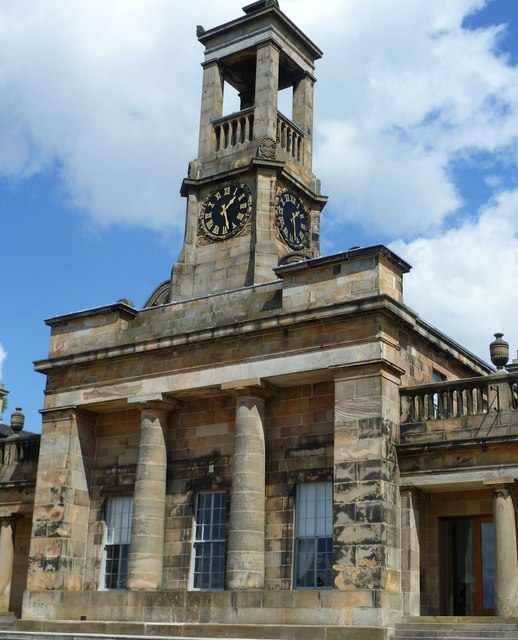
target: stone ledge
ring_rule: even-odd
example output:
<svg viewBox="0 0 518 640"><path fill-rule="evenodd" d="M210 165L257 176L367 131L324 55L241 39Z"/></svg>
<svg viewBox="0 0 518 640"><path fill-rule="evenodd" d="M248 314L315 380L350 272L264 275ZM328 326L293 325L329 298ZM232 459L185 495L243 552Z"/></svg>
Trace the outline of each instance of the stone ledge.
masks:
<svg viewBox="0 0 518 640"><path fill-rule="evenodd" d="M15 631L8 640L36 640L33 634L38 633L37 640L45 640L55 638L61 640L77 640L80 633L82 640L89 640L94 637L106 640L114 640L144 637L149 639L156 638L169 638L170 640L180 638L231 638L245 640L388 640L390 630L382 628L341 626L307 625L239 625L217 624L173 624L87 621L42 621L20 620L15 623Z"/></svg>

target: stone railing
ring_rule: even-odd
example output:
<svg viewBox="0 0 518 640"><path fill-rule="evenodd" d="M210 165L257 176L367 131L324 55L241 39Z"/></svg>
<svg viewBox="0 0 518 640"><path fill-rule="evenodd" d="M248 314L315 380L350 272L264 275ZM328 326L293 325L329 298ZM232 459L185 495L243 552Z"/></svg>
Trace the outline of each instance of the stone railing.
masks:
<svg viewBox="0 0 518 640"><path fill-rule="evenodd" d="M213 123L215 152L235 147L241 144L252 141L254 137L254 108L250 108L225 117L217 119Z"/></svg>
<svg viewBox="0 0 518 640"><path fill-rule="evenodd" d="M279 112L277 113L277 143L280 148L284 150L296 160L300 162L302 161L303 157L304 133L286 117Z"/></svg>
<svg viewBox="0 0 518 640"><path fill-rule="evenodd" d="M401 423L413 423L426 421L456 418L465 416L486 414L491 411L504 412L512 411L518 409L518 376L507 374L495 374L490 376L442 382L400 388L401 408Z"/></svg>
<svg viewBox="0 0 518 640"><path fill-rule="evenodd" d="M0 440L0 467L13 466L20 464L33 463L38 461L40 442L40 435L4 439Z"/></svg>

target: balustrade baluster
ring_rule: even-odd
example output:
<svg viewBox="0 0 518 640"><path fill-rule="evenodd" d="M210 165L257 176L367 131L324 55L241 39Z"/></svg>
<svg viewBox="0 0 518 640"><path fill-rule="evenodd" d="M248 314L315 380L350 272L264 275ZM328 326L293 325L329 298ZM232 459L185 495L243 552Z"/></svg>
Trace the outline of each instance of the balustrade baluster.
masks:
<svg viewBox="0 0 518 640"><path fill-rule="evenodd" d="M448 388L446 394L447 392L447 416L448 418L453 417L454 413L454 403L453 392L453 388Z"/></svg>
<svg viewBox="0 0 518 640"><path fill-rule="evenodd" d="M417 419L416 402L416 397L417 396L413 395L409 398L411 398L410 409L411 421L416 423Z"/></svg>
<svg viewBox="0 0 518 640"><path fill-rule="evenodd" d="M423 420L425 407L424 406L424 395L422 394L418 394L418 421Z"/></svg>
<svg viewBox="0 0 518 640"><path fill-rule="evenodd" d="M446 417L447 413L446 406L447 408L447 398L444 391L441 391L441 392L437 394L438 406L437 404L438 418L442 418Z"/></svg>
<svg viewBox="0 0 518 640"><path fill-rule="evenodd" d="M463 415L464 407L464 403L463 392L462 388L457 387L456 391L457 395L457 416L461 416Z"/></svg>
<svg viewBox="0 0 518 640"><path fill-rule="evenodd" d="M473 398L473 391L475 391L471 388L466 389L466 399L467 403L466 410L467 414L472 415L474 415Z"/></svg>
<svg viewBox="0 0 518 640"><path fill-rule="evenodd" d="M434 402L433 398L433 394L427 393L429 394L426 394L427 401L426 402L427 412L426 419L431 419L435 418Z"/></svg>

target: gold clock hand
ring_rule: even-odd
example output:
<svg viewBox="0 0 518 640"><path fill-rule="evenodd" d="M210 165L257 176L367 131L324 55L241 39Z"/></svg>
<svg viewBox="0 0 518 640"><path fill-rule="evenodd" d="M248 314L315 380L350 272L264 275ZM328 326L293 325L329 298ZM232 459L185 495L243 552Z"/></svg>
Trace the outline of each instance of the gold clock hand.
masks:
<svg viewBox="0 0 518 640"><path fill-rule="evenodd" d="M229 226L228 219L227 211L230 206L232 205L236 198L236 196L232 196L234 197L225 205L222 205L221 213L225 218L227 228Z"/></svg>

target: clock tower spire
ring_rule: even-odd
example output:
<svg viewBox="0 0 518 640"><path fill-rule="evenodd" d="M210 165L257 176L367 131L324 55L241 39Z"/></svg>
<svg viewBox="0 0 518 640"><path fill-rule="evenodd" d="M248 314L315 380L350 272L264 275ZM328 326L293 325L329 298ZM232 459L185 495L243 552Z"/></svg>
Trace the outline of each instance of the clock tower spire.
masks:
<svg viewBox="0 0 518 640"><path fill-rule="evenodd" d="M198 39L205 47L198 155L189 165L189 173L182 185L181 193L187 200L185 239L179 258L174 266L167 293L162 288L161 301L182 300L275 280L273 269L286 262L317 257L319 253L319 215L327 199L320 194L320 185L312 171L312 156L314 63L323 53L281 12L277 1L261 0L243 8L244 16L212 29L197 28ZM229 86L238 91L241 110L230 114L223 114L224 92ZM285 88L292 92L292 113L282 114L278 108L278 93Z"/></svg>

